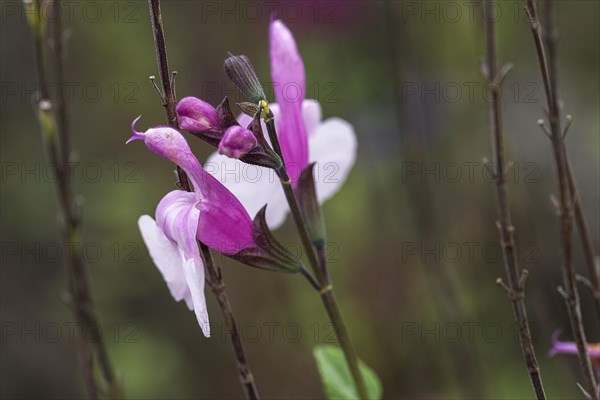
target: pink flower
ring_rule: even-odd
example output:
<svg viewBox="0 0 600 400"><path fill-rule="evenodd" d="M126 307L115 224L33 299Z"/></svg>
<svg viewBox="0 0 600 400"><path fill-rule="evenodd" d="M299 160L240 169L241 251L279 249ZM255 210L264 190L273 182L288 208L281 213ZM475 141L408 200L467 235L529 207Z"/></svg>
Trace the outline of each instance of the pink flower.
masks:
<svg viewBox="0 0 600 400"><path fill-rule="evenodd" d="M245 209L233 194L219 182L204 170L190 149L187 142L179 132L169 127L158 127L149 129L142 133L135 131L134 126L139 117L132 124L133 135L128 142L138 139L143 140L149 149L176 164L186 172L194 188L194 192L175 190L168 193L159 203L156 210L156 221L147 215L141 216L138 222L144 241L154 262L166 281L172 295L176 301L184 300L189 308L194 311L203 333L208 337L210 333L204 290L204 271L196 240L200 240L210 247L226 255L234 255L242 251L257 248L253 235L253 223Z"/></svg>
<svg viewBox="0 0 600 400"><path fill-rule="evenodd" d="M179 101L176 108L176 111L178 115L179 126L182 130L201 132L219 129L218 117L217 110L210 104L194 97L186 97Z"/></svg>
<svg viewBox="0 0 600 400"><path fill-rule="evenodd" d="M253 149L257 146L257 139L251 131L243 127L234 125L226 130L220 142L218 149L218 153L228 157L238 159L249 153Z"/></svg>
<svg viewBox="0 0 600 400"><path fill-rule="evenodd" d="M316 182L318 198L321 203L333 196L345 181L356 159L357 142L353 127L347 122L339 118L321 119L321 107L317 101L305 99L306 85L304 65L291 32L281 21L277 20L270 24L270 46L271 72L275 93L276 103L270 104L275 120L284 160L292 182L296 182L302 170L311 162L316 162ZM254 215L264 204L268 204L266 217L270 227L276 228L284 222L289 210L283 191L273 172L265 168L245 165L240 161L214 153L207 161L211 174L221 182L239 199L250 215ZM247 126L251 118L242 114L238 119L240 125ZM263 133L268 131L263 126Z"/></svg>
<svg viewBox="0 0 600 400"><path fill-rule="evenodd" d="M565 354L578 355L578 351L576 343L572 342L561 342L559 339L560 333L559 329L553 333L552 338L552 343L553 345L548 354L551 356L558 354ZM587 350L591 360L596 370L597 375L600 376L600 343L593 344L589 343Z"/></svg>

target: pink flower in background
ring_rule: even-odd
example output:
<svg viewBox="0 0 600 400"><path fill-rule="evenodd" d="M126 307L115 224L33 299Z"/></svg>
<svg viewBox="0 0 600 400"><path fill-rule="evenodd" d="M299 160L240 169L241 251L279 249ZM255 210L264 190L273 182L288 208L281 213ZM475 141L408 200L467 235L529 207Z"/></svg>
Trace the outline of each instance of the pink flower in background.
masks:
<svg viewBox="0 0 600 400"><path fill-rule="evenodd" d="M316 162L316 182L319 201L322 203L333 196L345 181L356 159L357 141L352 125L340 118L332 118L322 121L320 105L316 100L305 100L306 83L304 65L291 32L281 21L277 20L270 24L270 49L271 71L275 94L276 103L270 104L275 120L284 160L292 182L295 183L301 172L309 163ZM241 202L250 215L255 215L266 203L268 205L266 218L270 227L275 228L281 225L285 220L289 210L283 191L278 180L273 172L266 168L254 166L249 168L240 161L214 152L207 161L207 170L233 193ZM243 114L238 119L240 126L247 126L252 119ZM268 132L263 125L263 132Z"/></svg>
<svg viewBox="0 0 600 400"><path fill-rule="evenodd" d="M552 338L552 343L553 345L549 352L549 356L553 356L557 354L567 354L578 355L577 345L573 342L562 342L559 340L560 332L558 330L553 333ZM588 353L593 364L596 369L596 373L600 378L600 344L588 344Z"/></svg>
<svg viewBox="0 0 600 400"><path fill-rule="evenodd" d="M149 149L176 164L186 172L194 188L194 192L175 190L168 193L159 203L156 210L156 221L147 215L140 216L138 223L144 241L156 266L162 274L175 300L184 300L189 308L195 312L199 324L205 336L210 336L209 322L204 294L204 267L198 249L197 240L224 254L233 255L242 250L256 246L253 236L252 227L253 223L245 209L232 193L203 169L191 151L186 141L178 131L168 127L160 127L149 129L144 133L136 132L133 126L137 120L132 125L133 135L127 142L138 139L143 140Z"/></svg>

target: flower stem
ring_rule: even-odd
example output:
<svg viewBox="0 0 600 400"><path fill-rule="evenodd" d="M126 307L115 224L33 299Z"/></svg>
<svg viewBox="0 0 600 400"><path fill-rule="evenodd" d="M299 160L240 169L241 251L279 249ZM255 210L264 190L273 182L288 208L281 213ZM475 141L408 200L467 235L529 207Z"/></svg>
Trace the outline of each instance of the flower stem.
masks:
<svg viewBox="0 0 600 400"><path fill-rule="evenodd" d="M277 172L280 178L280 181L294 220L300 235L303 246L309 260L309 263L320 285L322 286L326 284L324 275L319 265L318 258L311 241L295 195L292 186L290 179L283 165Z"/></svg>
<svg viewBox="0 0 600 400"><path fill-rule="evenodd" d="M225 284L219 269L214 263L210 250L207 246L199 242L203 263L208 275L207 280L212 291L216 298L227 327L231 343L237 363L239 378L247 399L255 400L260 398L248 361L235 317L225 289ZM163 104L169 125L175 129L179 129L176 111L176 101L168 65L168 61L160 5L160 0L148 0L153 30L158 67L163 88ZM182 169L177 167L179 185L183 190L192 191L188 177Z"/></svg>
<svg viewBox="0 0 600 400"><path fill-rule="evenodd" d="M368 397L364 380L359 368L359 360L333 290L333 286L327 270L327 266L324 257L319 257L310 239L308 231L284 163L282 167L276 171L278 175L304 248L311 267L320 286L320 293L322 302L336 333L338 341L347 361L354 384L361 399L367 399ZM269 136L274 149L283 160L275 126L274 119L271 114L266 123Z"/></svg>

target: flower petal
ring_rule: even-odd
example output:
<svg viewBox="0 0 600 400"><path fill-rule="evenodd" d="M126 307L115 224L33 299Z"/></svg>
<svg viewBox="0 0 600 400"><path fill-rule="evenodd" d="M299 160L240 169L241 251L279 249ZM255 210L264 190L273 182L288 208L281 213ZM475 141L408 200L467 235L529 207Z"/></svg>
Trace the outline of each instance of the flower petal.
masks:
<svg viewBox="0 0 600 400"><path fill-rule="evenodd" d="M203 191L205 195L201 200L198 206L201 216L197 229L197 238L210 247L224 254L230 255L248 247L255 246L252 228L253 224L251 219L241 202L233 193L214 177L203 170L205 175L203 183L204 187Z"/></svg>
<svg viewBox="0 0 600 400"><path fill-rule="evenodd" d="M198 201L195 193L176 190L169 193L162 199L157 207L156 215L158 228L162 230L167 238L176 243L181 262L181 272L184 276L189 290L192 306L203 333L208 337L210 333L204 290L205 281L203 265L196 240L197 231L201 214L196 206Z"/></svg>
<svg viewBox="0 0 600 400"><path fill-rule="evenodd" d="M267 223L273 230L282 225L289 210L285 197L277 176L272 170L262 167L246 164L237 160L213 153L205 163L205 170L218 180L235 195L250 216L254 216L267 203Z"/></svg>
<svg viewBox="0 0 600 400"><path fill-rule="evenodd" d="M291 32L281 21L277 20L270 24L270 47L271 73L276 102L281 109L281 116L275 119L280 143L285 163L288 170L296 170L301 171L308 163L308 153L307 134L302 113L302 103L305 97L306 86L304 65ZM294 175L290 173L290 177L294 183L299 174Z"/></svg>
<svg viewBox="0 0 600 400"><path fill-rule="evenodd" d="M305 99L302 104L302 111L306 129L310 141L310 136L314 135L322 118L322 112L320 103L318 101L311 99Z"/></svg>
<svg viewBox="0 0 600 400"><path fill-rule="evenodd" d="M206 337L210 337L210 328L205 296L204 292L205 278L203 263L198 264L198 261L195 257L184 260L182 270L185 276L186 281L190 291L193 304L193 309L196 315L197 320L201 328L203 333Z"/></svg>
<svg viewBox="0 0 600 400"><path fill-rule="evenodd" d="M315 181L317 188L318 199L321 204L335 194L346 180L349 173L356 160L357 146L357 142L353 127L347 122L338 118L330 118L320 124L314 132L309 138L310 162L316 162L315 171L316 176Z"/></svg>
<svg viewBox="0 0 600 400"><path fill-rule="evenodd" d="M192 298L182 267L182 260L178 251L178 247L176 243L169 240L151 217L147 215L144 215L139 218L138 223L144 242L154 263L161 273L168 287L173 298L177 301L185 300L189 309L193 310Z"/></svg>
<svg viewBox="0 0 600 400"><path fill-rule="evenodd" d="M194 222L185 220L190 217L189 212L195 209L195 204L199 201L196 195L192 192L188 192L180 190L173 190L163 197L159 203L156 210L156 220L159 227L169 239L186 247L192 249L195 242L185 243L186 237L183 227L189 225ZM197 225L199 214L197 215L192 215Z"/></svg>

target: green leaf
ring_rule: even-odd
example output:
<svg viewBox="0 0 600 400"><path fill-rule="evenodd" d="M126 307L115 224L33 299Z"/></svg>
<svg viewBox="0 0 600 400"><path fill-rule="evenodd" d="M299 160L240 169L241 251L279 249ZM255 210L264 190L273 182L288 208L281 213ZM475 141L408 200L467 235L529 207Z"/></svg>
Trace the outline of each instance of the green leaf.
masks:
<svg viewBox="0 0 600 400"><path fill-rule="evenodd" d="M356 389L343 353L341 349L335 346L327 345L317 346L313 351L324 388L327 399L331 400L335 399L354 400L360 398ZM359 361L359 368L364 379L368 395L370 400L378 400L382 398L382 388L381 383L374 371L361 361Z"/></svg>

